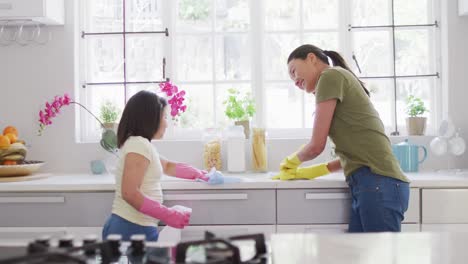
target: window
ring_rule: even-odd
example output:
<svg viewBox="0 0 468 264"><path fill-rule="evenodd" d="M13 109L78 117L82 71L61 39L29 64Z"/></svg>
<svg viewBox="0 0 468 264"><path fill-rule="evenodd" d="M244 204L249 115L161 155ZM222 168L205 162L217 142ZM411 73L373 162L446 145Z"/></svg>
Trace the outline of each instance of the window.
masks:
<svg viewBox="0 0 468 264"><path fill-rule="evenodd" d="M441 85L438 76L439 37L436 11L437 0L378 0L373 1L361 0L344 1L334 0L157 0L85 0L81 9L81 80L82 86L79 100L96 112L104 101L111 100L123 108L127 99L136 92L143 89L157 90L159 82L169 78L181 88L187 91L188 110L179 121L182 129L201 129L215 126L222 127L230 123L224 115L223 101L229 88L236 88L253 94L256 101L257 111L254 123L268 128L272 136L280 136L283 131L289 136L308 135L313 124L314 98L295 88L287 73L286 58L292 50L303 43L310 43L326 49L340 52L357 75L361 77L371 92L371 98L380 114L388 132L401 131L405 125L405 98L410 94L421 97L430 108L429 126L434 126L439 117ZM97 139L99 134L98 124L86 115L81 115L82 140L89 141Z"/></svg>

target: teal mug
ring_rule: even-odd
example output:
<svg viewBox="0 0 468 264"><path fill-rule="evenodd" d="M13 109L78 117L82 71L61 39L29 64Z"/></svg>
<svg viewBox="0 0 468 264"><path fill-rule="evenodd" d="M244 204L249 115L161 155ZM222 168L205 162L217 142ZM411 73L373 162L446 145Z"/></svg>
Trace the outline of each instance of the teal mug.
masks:
<svg viewBox="0 0 468 264"><path fill-rule="evenodd" d="M92 173L95 174L102 174L106 172L106 168L104 162L101 160L92 160L90 163Z"/></svg>
<svg viewBox="0 0 468 264"><path fill-rule="evenodd" d="M398 144L392 145L392 150L395 156L399 162L401 169L405 172L418 172L419 166L422 162L424 162L427 157L427 151L424 146L412 144L408 142L408 138L405 141ZM419 158L419 149L422 149L424 153L422 159Z"/></svg>

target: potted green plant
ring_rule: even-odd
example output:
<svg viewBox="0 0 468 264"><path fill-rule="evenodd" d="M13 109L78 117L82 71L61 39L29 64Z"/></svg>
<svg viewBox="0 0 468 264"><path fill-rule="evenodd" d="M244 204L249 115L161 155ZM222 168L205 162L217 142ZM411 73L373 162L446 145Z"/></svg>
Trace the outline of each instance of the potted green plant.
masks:
<svg viewBox="0 0 468 264"><path fill-rule="evenodd" d="M430 111L426 107L421 99L412 95L407 98L407 107L406 111L408 115L406 119L406 123L407 127L408 135L424 135L426 127L427 118L422 116L424 114Z"/></svg>
<svg viewBox="0 0 468 264"><path fill-rule="evenodd" d="M255 107L255 103L250 94L251 93L246 93L242 97L240 91L234 88L230 88L228 91L228 97L223 103L225 106L225 113L227 117L231 120L235 121L235 125L241 125L244 127L244 131L246 138L249 138L250 130L250 118L252 118L256 111Z"/></svg>
<svg viewBox="0 0 468 264"><path fill-rule="evenodd" d="M107 130L110 129L116 132L118 127L118 122L117 122L121 111L120 110L116 104L110 101L106 101L101 105L100 110L100 116L101 120L103 123L103 128Z"/></svg>

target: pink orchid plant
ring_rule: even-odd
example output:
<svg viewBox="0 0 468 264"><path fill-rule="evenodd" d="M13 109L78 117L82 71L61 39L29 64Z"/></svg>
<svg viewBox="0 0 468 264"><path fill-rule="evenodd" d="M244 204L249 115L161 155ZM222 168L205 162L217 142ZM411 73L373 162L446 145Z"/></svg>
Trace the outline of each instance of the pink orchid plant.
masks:
<svg viewBox="0 0 468 264"><path fill-rule="evenodd" d="M168 81L169 82L164 82L159 84L159 86L162 92L163 92L169 97L168 102L170 104L171 108L170 113L173 119L173 120L177 120L177 117L181 115L181 113L186 111L187 107L184 103L185 98L184 97L186 93L184 90L179 90L177 86Z"/></svg>
<svg viewBox="0 0 468 264"><path fill-rule="evenodd" d="M53 102L46 102L44 109L39 111L39 129L38 134L41 135L46 126L51 125L52 123L51 119L55 117L59 113L61 108L68 105L72 104L76 104L82 107L88 112L100 123L103 128L104 124L91 112L87 108L81 104L77 102L71 100L71 99L67 93L65 93L64 96L55 96Z"/></svg>

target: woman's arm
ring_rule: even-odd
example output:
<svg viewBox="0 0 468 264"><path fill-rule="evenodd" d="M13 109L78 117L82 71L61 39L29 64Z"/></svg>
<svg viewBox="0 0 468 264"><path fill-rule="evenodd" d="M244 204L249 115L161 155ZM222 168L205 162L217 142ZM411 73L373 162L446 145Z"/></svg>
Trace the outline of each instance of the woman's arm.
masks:
<svg viewBox="0 0 468 264"><path fill-rule="evenodd" d="M339 159L335 160L334 160L327 163L327 167L330 172L334 172L338 171L342 169L341 164Z"/></svg>
<svg viewBox="0 0 468 264"><path fill-rule="evenodd" d="M141 185L143 181L144 176L148 168L150 161L143 156L139 154L135 153L128 153L125 158L123 175L122 180L121 188L122 198L133 207L138 210L142 207L144 197L140 190Z"/></svg>
<svg viewBox="0 0 468 264"><path fill-rule="evenodd" d="M311 141L302 148L297 155L300 161L303 162L314 159L321 154L325 147L334 112L337 104L337 99L331 99L317 104L315 114L314 122L314 126Z"/></svg>

